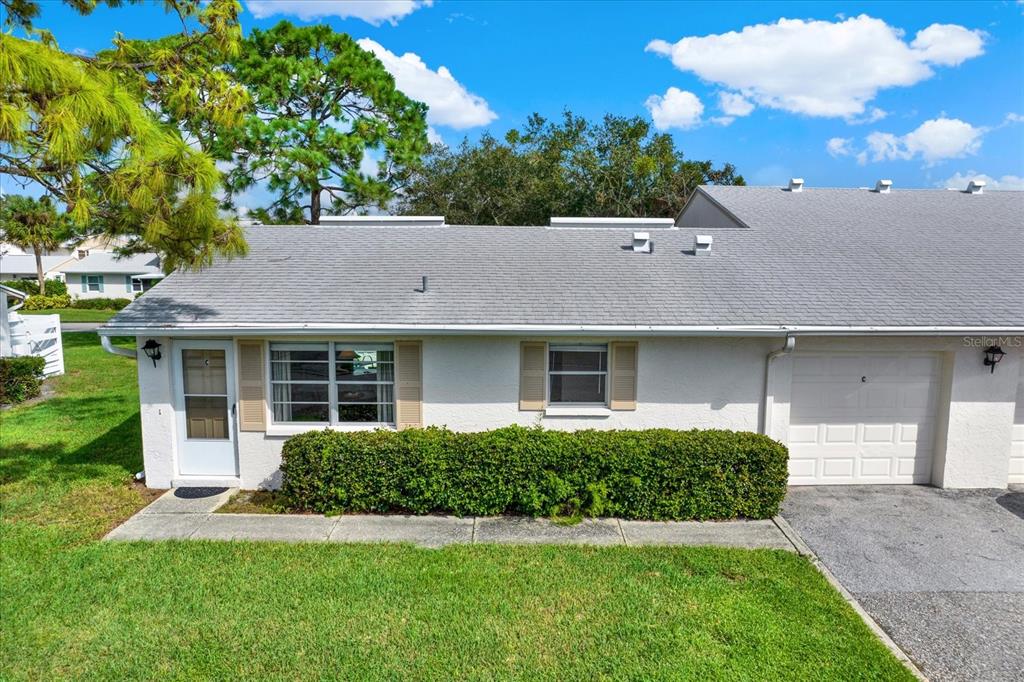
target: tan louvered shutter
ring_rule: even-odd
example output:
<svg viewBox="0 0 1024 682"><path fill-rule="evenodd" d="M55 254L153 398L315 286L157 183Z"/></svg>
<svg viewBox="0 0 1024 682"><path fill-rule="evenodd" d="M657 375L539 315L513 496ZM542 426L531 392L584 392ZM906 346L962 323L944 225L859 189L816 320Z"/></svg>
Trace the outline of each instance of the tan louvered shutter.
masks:
<svg viewBox="0 0 1024 682"><path fill-rule="evenodd" d="M419 427L423 426L422 411L422 345L420 341L400 341L395 344L396 352L396 386L395 390L396 404L396 428L401 429Z"/></svg>
<svg viewBox="0 0 1024 682"><path fill-rule="evenodd" d="M239 413L239 430L244 431L266 431L266 411L264 377L263 341L241 341L239 345L239 395L238 399Z"/></svg>
<svg viewBox="0 0 1024 682"><path fill-rule="evenodd" d="M521 342L520 377L520 394L519 409L523 411L538 411L545 409L546 387L547 343L541 342Z"/></svg>
<svg viewBox="0 0 1024 682"><path fill-rule="evenodd" d="M610 409L615 410L635 410L637 403L637 372L638 344L634 342L613 342L611 346L610 375Z"/></svg>

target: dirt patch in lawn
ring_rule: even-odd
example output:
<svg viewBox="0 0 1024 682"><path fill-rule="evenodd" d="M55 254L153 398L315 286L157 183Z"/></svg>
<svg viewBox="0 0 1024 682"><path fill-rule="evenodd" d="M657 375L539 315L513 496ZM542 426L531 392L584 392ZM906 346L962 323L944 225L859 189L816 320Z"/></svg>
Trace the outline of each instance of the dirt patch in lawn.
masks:
<svg viewBox="0 0 1024 682"><path fill-rule="evenodd" d="M286 505L281 494L275 491L240 491L234 495L223 505L214 511L217 513L275 514L301 514L304 513L290 508Z"/></svg>

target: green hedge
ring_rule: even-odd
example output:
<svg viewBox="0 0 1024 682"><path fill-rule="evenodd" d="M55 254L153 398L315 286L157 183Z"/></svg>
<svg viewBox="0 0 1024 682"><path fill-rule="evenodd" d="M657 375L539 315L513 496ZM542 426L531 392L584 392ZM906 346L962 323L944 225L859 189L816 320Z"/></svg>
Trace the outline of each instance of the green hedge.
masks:
<svg viewBox="0 0 1024 682"><path fill-rule="evenodd" d="M779 443L759 434L715 430L551 431L538 428L510 427L479 433L458 433L434 427L399 431L341 432L329 430L307 432L288 439L283 448L283 496L292 507L324 513L363 512L452 513L462 515L524 514L530 516L577 515L663 520L750 518L768 518L776 514L786 491L788 450Z"/></svg>
<svg viewBox="0 0 1024 682"><path fill-rule="evenodd" d="M35 356L0 358L0 403L7 404L16 404L39 395L42 382L45 359Z"/></svg>
<svg viewBox="0 0 1024 682"><path fill-rule="evenodd" d="M132 302L132 299L126 298L77 298L71 301L70 307L77 309L108 310L120 311Z"/></svg>
<svg viewBox="0 0 1024 682"><path fill-rule="evenodd" d="M39 286L37 280L12 280L0 282L3 285L23 292L31 296L39 294ZM46 294L50 296L67 294L67 287L66 283L60 280L46 278Z"/></svg>
<svg viewBox="0 0 1024 682"><path fill-rule="evenodd" d="M71 304L71 299L69 295L63 295L45 296L35 295L29 296L25 301L23 308L25 310L38 310L59 309L68 308Z"/></svg>

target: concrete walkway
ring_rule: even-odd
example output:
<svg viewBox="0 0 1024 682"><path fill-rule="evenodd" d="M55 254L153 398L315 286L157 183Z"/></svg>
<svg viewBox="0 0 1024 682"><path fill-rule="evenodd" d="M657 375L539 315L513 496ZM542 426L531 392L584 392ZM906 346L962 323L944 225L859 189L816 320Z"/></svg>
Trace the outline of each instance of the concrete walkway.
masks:
<svg viewBox="0 0 1024 682"><path fill-rule="evenodd" d="M358 542L405 542L425 547L478 543L519 544L646 545L707 545L746 548L768 548L795 551L794 545L772 520L752 520L713 522L654 522L611 519L586 519L575 525L560 525L547 520L508 516L482 517L376 515L349 515L335 516L213 513L236 491L232 489L193 489L171 490L106 536L106 540L163 540L176 539Z"/></svg>

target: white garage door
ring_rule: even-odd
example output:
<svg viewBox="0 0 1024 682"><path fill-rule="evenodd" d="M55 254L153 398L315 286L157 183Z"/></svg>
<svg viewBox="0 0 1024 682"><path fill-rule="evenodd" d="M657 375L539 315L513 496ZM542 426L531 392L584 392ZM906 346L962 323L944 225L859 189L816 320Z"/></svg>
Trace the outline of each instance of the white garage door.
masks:
<svg viewBox="0 0 1024 682"><path fill-rule="evenodd" d="M934 441L936 408L941 367L939 355L926 353L796 353L793 357L790 439L790 483L795 484L867 484L930 483Z"/></svg>
<svg viewBox="0 0 1024 682"><path fill-rule="evenodd" d="M1013 431L1013 440L1011 448L1009 483L1024 483L1024 364L1022 364L1016 400L1016 410Z"/></svg>

